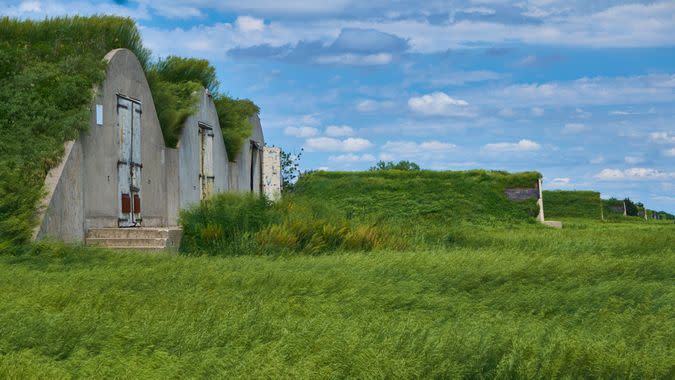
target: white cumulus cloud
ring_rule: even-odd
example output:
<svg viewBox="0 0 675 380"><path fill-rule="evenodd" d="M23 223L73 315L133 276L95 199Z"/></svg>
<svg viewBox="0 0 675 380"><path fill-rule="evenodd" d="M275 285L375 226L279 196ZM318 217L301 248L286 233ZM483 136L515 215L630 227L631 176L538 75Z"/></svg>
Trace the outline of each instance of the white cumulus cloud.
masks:
<svg viewBox="0 0 675 380"><path fill-rule="evenodd" d="M650 133L650 141L651 141L658 144L675 144L675 134L668 132L652 132L654 133Z"/></svg>
<svg viewBox="0 0 675 380"><path fill-rule="evenodd" d="M236 19L235 23L238 29L244 32L248 32L263 31L265 27L264 20L249 16L240 16Z"/></svg>
<svg viewBox="0 0 675 380"><path fill-rule="evenodd" d="M615 169L607 168L600 171L595 177L596 178L603 181L622 180L659 180L675 178L675 172L666 172L651 168L646 168L634 167L636 168L620 169Z"/></svg>
<svg viewBox="0 0 675 380"><path fill-rule="evenodd" d="M357 103L356 108L359 112L372 112L384 109L388 109L393 107L394 103L391 101L378 101L370 99L366 99Z"/></svg>
<svg viewBox="0 0 675 380"><path fill-rule="evenodd" d="M309 151L356 152L371 148L373 145L369 140L361 138L349 138L342 140L329 137L316 137L314 138L310 138L305 141L304 148Z"/></svg>
<svg viewBox="0 0 675 380"><path fill-rule="evenodd" d="M625 162L629 164L639 164L645 162L645 160L643 157L639 156L625 156L624 159Z"/></svg>
<svg viewBox="0 0 675 380"><path fill-rule="evenodd" d="M334 156L330 156L328 161L339 163L344 163L351 164L349 163L370 162L377 160L372 154L365 154L359 155L351 153L340 155Z"/></svg>
<svg viewBox="0 0 675 380"><path fill-rule="evenodd" d="M412 156L419 155L423 153L431 153L446 152L456 148L455 144L441 142L433 140L435 141L430 141L419 143L411 141L389 141L384 144L381 149L384 152L399 156Z"/></svg>
<svg viewBox="0 0 675 380"><path fill-rule="evenodd" d="M330 125L332 126L327 126L325 129L325 135L332 137L344 137L351 136L355 133L354 132L353 128L343 125L344 126L340 126Z"/></svg>
<svg viewBox="0 0 675 380"><path fill-rule="evenodd" d="M585 124L577 123L566 123L562 130L563 135L564 134L575 134L583 132L589 130L589 126L588 128Z"/></svg>
<svg viewBox="0 0 675 380"><path fill-rule="evenodd" d="M559 178L554 178L551 180L546 184L552 187L559 187L557 188L565 187L569 187L571 184L571 179L566 177L557 177Z"/></svg>
<svg viewBox="0 0 675 380"><path fill-rule="evenodd" d="M348 65L362 65L366 66L375 65L382 65L389 64L393 58L392 54L388 53L364 54L344 53L346 54L330 55L325 55L319 56L314 59L314 63L323 64Z"/></svg>
<svg viewBox="0 0 675 380"><path fill-rule="evenodd" d="M409 99L408 104L409 108L415 112L429 116L448 116L471 117L477 116L475 112L465 100L453 98L442 92L436 92L424 95L420 97L413 97Z"/></svg>
<svg viewBox="0 0 675 380"><path fill-rule="evenodd" d="M605 158L601 154L590 159L589 162L591 164L600 164L605 162Z"/></svg>
<svg viewBox="0 0 675 380"><path fill-rule="evenodd" d="M484 145L483 148L485 151L492 152L512 152L535 151L541 148L540 144L530 140L526 139L522 139L516 143L500 142L502 143L492 143Z"/></svg>
<svg viewBox="0 0 675 380"><path fill-rule="evenodd" d="M310 137L317 136L319 133L318 129L311 127L288 127L284 129L284 134L295 137L304 138Z"/></svg>
<svg viewBox="0 0 675 380"><path fill-rule="evenodd" d="M40 12L42 9L41 5L39 1L23 1L19 6L19 11L22 12Z"/></svg>
<svg viewBox="0 0 675 380"><path fill-rule="evenodd" d="M543 116L545 112L543 108L539 107L532 107L531 110L531 114L538 117L541 116Z"/></svg>

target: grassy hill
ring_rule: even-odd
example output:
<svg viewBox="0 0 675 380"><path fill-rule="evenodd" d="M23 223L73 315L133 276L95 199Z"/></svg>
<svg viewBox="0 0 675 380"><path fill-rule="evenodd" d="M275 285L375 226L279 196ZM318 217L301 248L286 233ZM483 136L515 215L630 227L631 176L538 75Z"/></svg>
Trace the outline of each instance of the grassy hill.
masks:
<svg viewBox="0 0 675 380"><path fill-rule="evenodd" d="M543 191L544 207L545 218L587 218L601 220L601 209L602 205L600 195L600 193L592 191L569 191L558 190L554 191Z"/></svg>
<svg viewBox="0 0 675 380"><path fill-rule="evenodd" d="M383 170L363 172L315 172L302 176L291 193L286 194L282 202L271 204L257 198L226 194L222 194L181 213L184 234L182 251L189 254L238 255L254 252L273 254L281 252L298 252L318 254L342 250L354 251L384 249L401 250L443 246L455 243L463 238L462 225L502 225L518 223L533 223L539 208L534 199L516 202L507 199L503 190L515 187L532 187L540 175L535 172L515 173L482 171L478 170L450 172Z"/></svg>
<svg viewBox="0 0 675 380"><path fill-rule="evenodd" d="M464 171L411 171L385 170L383 171L351 172L316 172L303 176L298 182L292 195L293 199L309 202L320 202L344 211L348 216L363 219L382 219L407 222L413 219L423 219L441 223L454 223L465 221L480 223L489 223L493 221L525 221L535 216L538 211L535 200L516 202L509 201L504 194L505 188L532 187L540 176L537 172L512 173L480 170Z"/></svg>

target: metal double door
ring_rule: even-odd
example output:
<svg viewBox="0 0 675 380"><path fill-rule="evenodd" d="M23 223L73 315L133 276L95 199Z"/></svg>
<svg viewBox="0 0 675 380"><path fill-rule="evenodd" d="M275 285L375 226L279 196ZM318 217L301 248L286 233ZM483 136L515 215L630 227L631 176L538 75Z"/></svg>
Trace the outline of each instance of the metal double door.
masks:
<svg viewBox="0 0 675 380"><path fill-rule="evenodd" d="M119 210L118 227L129 227L140 226L142 221L141 206L142 193L141 188L141 176L143 167L141 157L141 103L132 99L118 95L117 104L119 153L117 165L118 175L118 202Z"/></svg>
<svg viewBox="0 0 675 380"><path fill-rule="evenodd" d="M200 181L201 199L207 199L214 191L214 186L215 178L214 171L213 148L214 132L212 127L203 123L199 123L200 149L200 173L199 175Z"/></svg>

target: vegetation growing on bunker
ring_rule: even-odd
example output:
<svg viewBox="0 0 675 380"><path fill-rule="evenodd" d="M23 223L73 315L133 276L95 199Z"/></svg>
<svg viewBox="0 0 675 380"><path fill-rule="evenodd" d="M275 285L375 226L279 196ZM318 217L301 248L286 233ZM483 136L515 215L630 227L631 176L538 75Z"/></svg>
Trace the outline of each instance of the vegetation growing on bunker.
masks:
<svg viewBox="0 0 675 380"><path fill-rule="evenodd" d="M179 139L185 120L196 111L198 100L194 95L203 88L207 89L212 96L215 105L229 160L234 161L246 138L251 136L252 126L248 119L258 113L260 109L253 102L247 99L233 99L219 92L219 83L216 77L216 69L207 60L170 56L152 63L147 71L147 76L163 133L166 145L170 147L175 147Z"/></svg>
<svg viewBox="0 0 675 380"><path fill-rule="evenodd" d="M214 96L214 100L229 160L234 161L239 153L246 138L251 136L253 127L250 121L251 117L259 113L259 107L251 101L247 99L234 99L222 94Z"/></svg>
<svg viewBox="0 0 675 380"><path fill-rule="evenodd" d="M565 217L601 219L601 211L602 205L600 197L600 193L592 191L572 191L556 190L554 191L543 191L544 208L544 212L547 219Z"/></svg>

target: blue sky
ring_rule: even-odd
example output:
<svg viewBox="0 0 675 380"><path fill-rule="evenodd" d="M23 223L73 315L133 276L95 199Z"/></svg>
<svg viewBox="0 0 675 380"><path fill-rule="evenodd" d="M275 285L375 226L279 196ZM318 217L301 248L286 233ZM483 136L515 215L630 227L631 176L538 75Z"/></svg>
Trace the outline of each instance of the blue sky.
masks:
<svg viewBox="0 0 675 380"><path fill-rule="evenodd" d="M650 207L675 213L675 2L522 0L408 1L371 1L243 0L218 1L196 0L128 0L108 1L76 0L0 1L0 14L24 18L41 18L60 15L110 13L136 18L146 43L157 56L176 55L207 58L217 67L222 90L232 96L251 99L261 106L261 117L267 142L291 151L306 149L301 161L303 169L361 170L380 160L412 160L429 169L457 170L474 168L541 171L546 189L589 189L601 191L604 197L630 197Z"/></svg>

